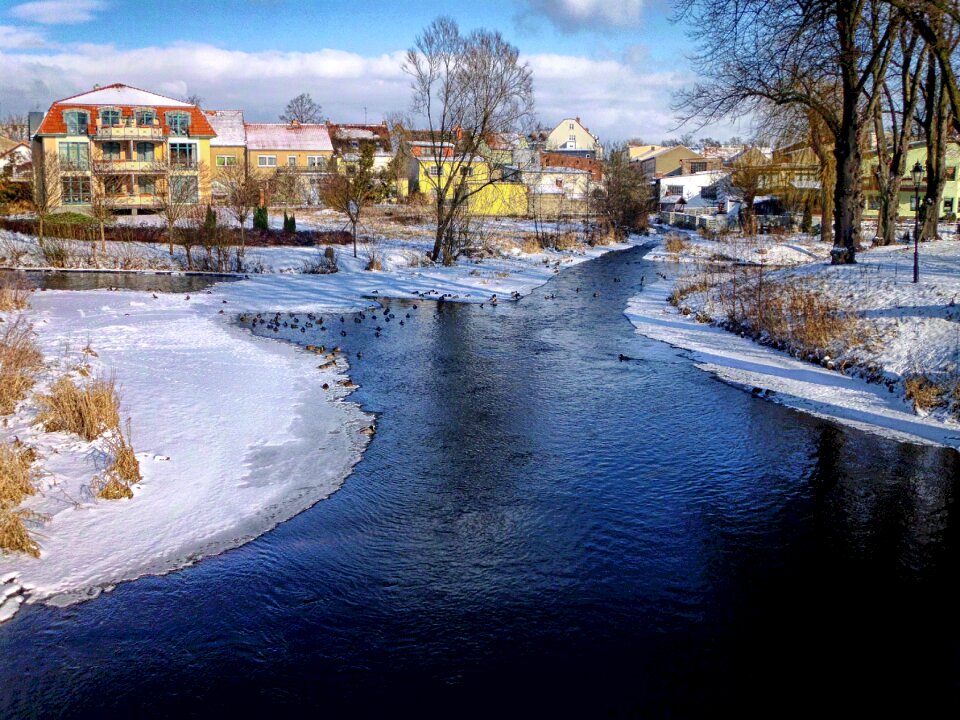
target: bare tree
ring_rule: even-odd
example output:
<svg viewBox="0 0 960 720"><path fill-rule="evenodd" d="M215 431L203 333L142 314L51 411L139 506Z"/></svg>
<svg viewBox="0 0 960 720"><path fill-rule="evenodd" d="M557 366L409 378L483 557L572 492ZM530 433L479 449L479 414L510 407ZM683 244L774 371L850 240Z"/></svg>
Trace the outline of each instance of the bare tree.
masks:
<svg viewBox="0 0 960 720"><path fill-rule="evenodd" d="M347 214L352 226L353 254L357 258L357 243L356 228L364 208L373 200L377 189L375 177L372 169L374 161L374 144L366 141L361 147L361 157L355 172L348 176L337 174L328 175L324 180L321 189L321 197L325 205L335 210Z"/></svg>
<svg viewBox="0 0 960 720"><path fill-rule="evenodd" d="M260 201L261 192L263 188L263 180L258 172L249 170L242 160L238 163L219 168L216 181L225 194L225 208L228 213L239 226L240 230L240 251L241 260L245 252L245 225Z"/></svg>
<svg viewBox="0 0 960 720"><path fill-rule="evenodd" d="M393 156L387 170L399 199L400 187L408 172L408 165L412 157L407 141L408 130L413 127L413 122L409 115L399 111L388 113L386 120L390 135Z"/></svg>
<svg viewBox="0 0 960 720"><path fill-rule="evenodd" d="M110 191L116 189L113 184L115 176L112 171L109 163L96 158L91 161L90 192L90 202L91 212L98 225L98 232L102 251L105 251L105 226L113 217L109 199ZM94 259L96 244L94 241Z"/></svg>
<svg viewBox="0 0 960 720"><path fill-rule="evenodd" d="M183 99L183 101L189 104L194 106L201 107L204 100L202 96L196 93L192 93Z"/></svg>
<svg viewBox="0 0 960 720"><path fill-rule="evenodd" d="M180 172L176 166L172 166L162 161L155 163L156 177L156 190L157 214L165 221L170 255L173 255L173 247L178 238L177 225L188 218L192 210L199 202L199 193L205 177L205 167L201 163L197 168L197 172ZM188 250L188 264L190 259Z"/></svg>
<svg viewBox="0 0 960 720"><path fill-rule="evenodd" d="M46 216L54 209L60 206L62 197L62 189L59 158L57 153L45 153L40 157L34 160L31 194L33 204L38 216L38 238L40 243L44 242ZM83 179L78 176L78 180L82 183ZM89 183L87 187L89 193Z"/></svg>
<svg viewBox="0 0 960 720"><path fill-rule="evenodd" d="M883 77L893 49L893 40L903 20L900 13L882 0L681 0L678 17L693 21L691 27L711 27L713 31L699 35L704 48L695 63L707 80L680 96L677 108L685 120L721 118L769 102L781 106L802 105L819 116L832 135L837 177L834 195L834 263L854 263L862 212L862 150L864 130L872 120L874 103L878 101L877 80ZM836 93L823 93L824 87L836 87Z"/></svg>
<svg viewBox="0 0 960 720"><path fill-rule="evenodd" d="M521 131L533 122L533 86L531 68L519 60L519 51L498 33L480 29L463 36L455 20L441 16L432 22L416 39L414 46L408 50L404 69L412 78L413 99L412 110L427 120L429 154L420 161L430 165L427 190L436 196L436 236L431 258L451 263L456 255L455 219L468 211L470 198L495 182L510 178L488 173L485 179L474 181L467 180L478 163L491 163L482 153L488 137Z"/></svg>
<svg viewBox="0 0 960 720"><path fill-rule="evenodd" d="M635 163L630 163L628 147L611 147L604 165L602 185L595 190L591 198L595 212L603 219L609 227L621 237L632 231L644 230L647 226L650 207L650 185Z"/></svg>
<svg viewBox="0 0 960 720"><path fill-rule="evenodd" d="M322 122L322 110L320 105L313 101L309 93L301 93L289 101L285 109L284 113L279 116L281 120L288 123L298 122L302 124L314 124Z"/></svg>
<svg viewBox="0 0 960 720"><path fill-rule="evenodd" d="M27 116L20 113L8 113L6 117L0 126L0 133L10 139L17 141L29 141L29 128Z"/></svg>
<svg viewBox="0 0 960 720"><path fill-rule="evenodd" d="M757 231L756 220L753 207L755 199L760 192L764 180L765 166L760 160L762 156L759 151L748 149L732 162L733 169L730 179L732 186L740 192L742 199L740 213L740 221L741 229L745 235L755 235Z"/></svg>

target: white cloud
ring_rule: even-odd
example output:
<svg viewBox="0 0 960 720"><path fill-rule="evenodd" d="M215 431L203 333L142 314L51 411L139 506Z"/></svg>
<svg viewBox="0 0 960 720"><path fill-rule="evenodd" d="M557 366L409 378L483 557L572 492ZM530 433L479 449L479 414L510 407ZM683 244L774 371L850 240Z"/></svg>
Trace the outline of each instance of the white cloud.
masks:
<svg viewBox="0 0 960 720"><path fill-rule="evenodd" d="M0 25L0 50L5 49L30 49L47 47L49 44L45 37L39 32L19 27L6 25Z"/></svg>
<svg viewBox="0 0 960 720"><path fill-rule="evenodd" d="M208 107L243 110L250 121L276 121L288 99L302 92L309 92L322 106L325 115L342 122L362 122L366 106L368 119L378 121L390 111L410 108L410 79L402 72L403 51L368 57L336 49L302 52L229 50L205 44L175 44L126 50L107 45L81 45L62 50L22 53L0 50L0 92L5 108L20 111L47 108L52 101L101 85L120 82L176 97L198 93ZM565 117L580 116L585 124L607 141L639 136L657 140L668 133L675 124L669 108L672 91L692 81L692 77L682 72L649 72L619 59L594 59L574 55L536 54L523 57L533 69L538 114L544 125L553 125Z"/></svg>
<svg viewBox="0 0 960 720"><path fill-rule="evenodd" d="M23 20L46 24L75 24L84 23L92 20L96 12L104 8L106 3L102 0L36 0L32 2L22 3L11 8L9 14Z"/></svg>
<svg viewBox="0 0 960 720"><path fill-rule="evenodd" d="M521 18L528 21L534 17L544 17L563 32L574 32L587 29L594 30L600 28L630 28L639 25L645 0L522 0L525 6L521 13Z"/></svg>

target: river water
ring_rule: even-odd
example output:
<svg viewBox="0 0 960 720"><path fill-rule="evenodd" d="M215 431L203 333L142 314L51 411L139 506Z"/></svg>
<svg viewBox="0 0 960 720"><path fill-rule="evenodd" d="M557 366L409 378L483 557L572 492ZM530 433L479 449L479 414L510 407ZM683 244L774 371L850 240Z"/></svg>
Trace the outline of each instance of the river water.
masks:
<svg viewBox="0 0 960 720"><path fill-rule="evenodd" d="M956 710L960 671L955 582L960 547L954 499L960 467L954 451L893 442L770 404L710 378L672 348L637 336L622 313L628 299L659 270L637 249L614 253L565 271L527 299L495 307L391 301L392 320L325 317L326 330L276 332L299 342L341 344L353 359L354 399L378 415L376 437L338 493L252 543L178 573L122 585L97 600L65 609L29 606L0 631L0 717L225 715L273 712L363 716L416 710L420 715L701 716L721 709L768 716L803 711Z"/></svg>

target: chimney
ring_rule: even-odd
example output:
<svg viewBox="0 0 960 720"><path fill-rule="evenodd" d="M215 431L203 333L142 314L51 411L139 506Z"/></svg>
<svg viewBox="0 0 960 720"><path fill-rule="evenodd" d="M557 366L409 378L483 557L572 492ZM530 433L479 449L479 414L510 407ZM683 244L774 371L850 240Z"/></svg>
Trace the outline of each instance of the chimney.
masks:
<svg viewBox="0 0 960 720"><path fill-rule="evenodd" d="M575 121L579 124L581 123L581 119L578 115L575 119Z"/></svg>
<svg viewBox="0 0 960 720"><path fill-rule="evenodd" d="M296 119L292 119L291 122L291 128L299 128L301 125L300 121Z"/></svg>
<svg viewBox="0 0 960 720"><path fill-rule="evenodd" d="M99 90L101 87L101 85L97 83L98 84L94 84L93 89L95 90Z"/></svg>

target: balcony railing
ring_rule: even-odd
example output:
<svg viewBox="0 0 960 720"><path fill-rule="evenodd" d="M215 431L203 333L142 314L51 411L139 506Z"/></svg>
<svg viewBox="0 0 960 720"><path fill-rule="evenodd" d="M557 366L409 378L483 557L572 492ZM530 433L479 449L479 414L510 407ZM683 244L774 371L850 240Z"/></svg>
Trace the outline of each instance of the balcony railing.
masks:
<svg viewBox="0 0 960 720"><path fill-rule="evenodd" d="M143 161L121 160L103 160L95 162L95 170L99 173L108 173L124 174L128 173L151 174L156 174L165 172L166 168L166 164L161 161Z"/></svg>
<svg viewBox="0 0 960 720"><path fill-rule="evenodd" d="M115 140L147 140L162 141L164 138L163 128L151 126L121 125L123 126L97 127L96 131L94 136L96 140L104 141Z"/></svg>
<svg viewBox="0 0 960 720"><path fill-rule="evenodd" d="M172 158L170 162L170 168L174 171L196 171L198 168L198 162L194 159L187 160L183 159Z"/></svg>
<svg viewBox="0 0 960 720"><path fill-rule="evenodd" d="M149 194L131 194L127 195L119 195L107 196L105 200L108 207L117 208L130 208L157 207L160 202L159 198L155 195Z"/></svg>

